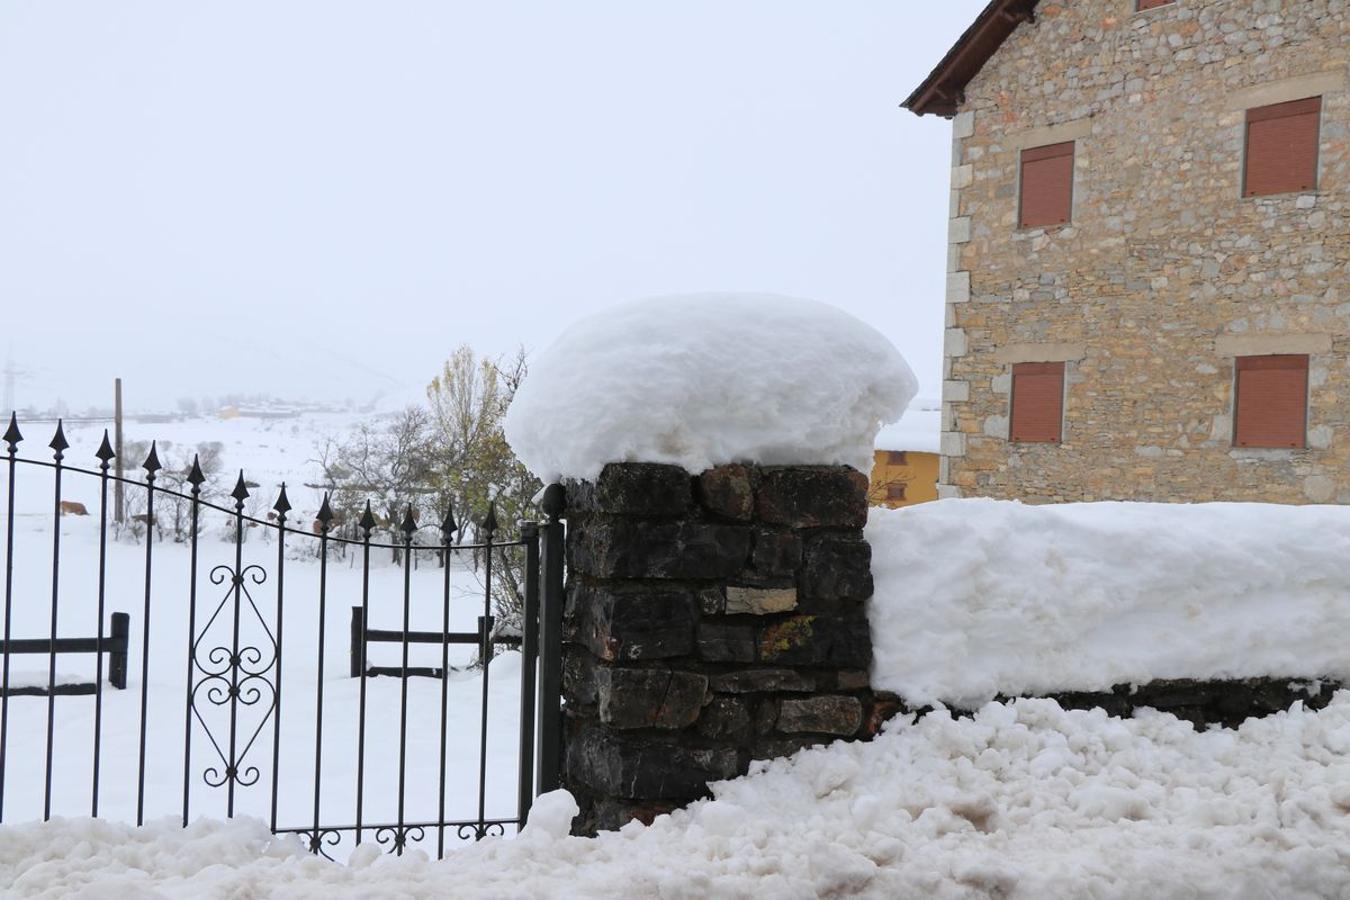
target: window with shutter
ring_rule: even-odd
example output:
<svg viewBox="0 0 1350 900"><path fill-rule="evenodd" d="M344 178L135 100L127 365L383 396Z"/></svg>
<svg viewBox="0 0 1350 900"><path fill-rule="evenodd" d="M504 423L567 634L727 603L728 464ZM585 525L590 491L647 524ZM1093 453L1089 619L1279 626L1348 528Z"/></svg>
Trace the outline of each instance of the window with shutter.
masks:
<svg viewBox="0 0 1350 900"><path fill-rule="evenodd" d="M1240 447L1303 448L1306 444L1308 373L1309 356L1305 355L1273 355L1269 356L1241 357L1236 358L1236 385L1234 445Z"/></svg>
<svg viewBox="0 0 1350 900"><path fill-rule="evenodd" d="M894 502L904 501L906 498L906 484L891 483L887 485L886 492L886 500Z"/></svg>
<svg viewBox="0 0 1350 900"><path fill-rule="evenodd" d="M1243 196L1251 197L1315 189L1317 184L1320 131L1321 97L1317 97L1250 109L1246 114L1246 151Z"/></svg>
<svg viewBox="0 0 1350 900"><path fill-rule="evenodd" d="M887 464L891 466L908 466L908 455L907 451L888 451L887 456Z"/></svg>
<svg viewBox="0 0 1350 900"><path fill-rule="evenodd" d="M1137 0L1137 10L1141 11L1155 8L1173 3L1176 0Z"/></svg>
<svg viewBox="0 0 1350 900"><path fill-rule="evenodd" d="M1021 154L1019 227L1025 228L1067 224L1071 219L1073 184L1073 170L1075 143L1073 141L1023 150Z"/></svg>
<svg viewBox="0 0 1350 900"><path fill-rule="evenodd" d="M1065 363L1061 362L1047 363L1021 363L1013 365L1011 408L1009 437L1011 441L1060 443L1062 436L1063 396Z"/></svg>

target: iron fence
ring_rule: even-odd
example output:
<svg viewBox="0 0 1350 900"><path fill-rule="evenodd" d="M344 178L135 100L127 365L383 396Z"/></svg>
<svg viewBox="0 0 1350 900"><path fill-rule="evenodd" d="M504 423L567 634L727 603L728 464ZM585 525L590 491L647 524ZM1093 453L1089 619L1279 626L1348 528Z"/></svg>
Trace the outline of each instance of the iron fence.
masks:
<svg viewBox="0 0 1350 900"><path fill-rule="evenodd" d="M152 443L137 480L109 473L114 454L105 431L93 469L66 464L69 443L58 421L47 461L17 456L23 437L14 415L2 439L7 448L6 547L3 642L0 657L0 823L38 817L38 809L13 809L16 783L6 779L20 758L13 744L41 727L41 818L51 818L56 800L68 800L88 759L87 805L58 812L100 814L110 752L134 784L134 817L128 803L122 814L139 825L166 805L167 772L182 763L175 813L185 826L207 800L217 813L259 815L275 833L300 834L313 852L331 855L350 834L353 846L371 839L395 853L434 834L438 858L452 839L478 839L524 823L534 795L557 787L559 781L563 549L560 486L544 491L544 523L522 523L514 535L504 535L491 507L470 543L451 509L434 526L419 525L410 509L386 540L368 504L355 530L338 533L326 493L308 528L282 485L265 516L249 505L257 489L240 473L226 504L204 497L205 474L195 457L179 492L156 484L162 465ZM502 645L518 652L517 732L513 748L514 802L509 810L489 803L489 778L507 750L490 742L494 668ZM57 657L73 640L94 658L92 721L79 754L69 744L88 709L58 717ZM335 594L356 593L350 632L355 696L326 703L325 690L347 690L325 667ZM505 552L524 572L523 618L519 635L497 635L492 601L495 558ZM21 469L45 469L51 485L49 532L16 528L16 490ZM44 716L20 707L11 687L11 657L34 648L47 656ZM117 482L143 493L143 546L126 547L109 521L109 487ZM474 647L473 673L455 689L476 687L476 753L468 753L462 709L451 702L451 646ZM84 546L63 550L62 514L84 506L63 499L69 478L79 478L98 495ZM117 736L106 733L104 655L112 653L124 687L129 663L140 662L135 707L118 706ZM163 537L156 539L156 502L186 505L189 527L166 565ZM124 602L134 591L141 634L104 633L109 593ZM439 698L409 687L428 667L411 665L410 651L417 646L439 647ZM77 614L98 629L93 639L60 638L63 604L78 593ZM371 666L367 657L372 642L399 646L398 666ZM399 630L369 628L375 601L401 618ZM13 636L16 619L45 625L46 637ZM371 550L395 551L394 573L371 565ZM440 615L437 631L413 629L414 612ZM477 606L474 630L451 627L468 605ZM351 568L336 572L331 563L338 547L351 552ZM287 594L287 575L309 584L299 597ZM429 570L438 572L434 604L425 602ZM409 757L434 737L434 759ZM23 774L36 776L37 757L23 754ZM389 690L397 683L397 733ZM370 680L380 674L382 694L373 699ZM50 538L50 566L36 547ZM29 727L19 732L11 719L22 712ZM383 725L371 733L372 701ZM157 565L175 569L167 586ZM437 562L422 568L413 583L419 557ZM224 533L207 536L208 518ZM69 585L73 565L83 589ZM58 718L65 747L57 755ZM434 781L434 817L426 797Z"/></svg>

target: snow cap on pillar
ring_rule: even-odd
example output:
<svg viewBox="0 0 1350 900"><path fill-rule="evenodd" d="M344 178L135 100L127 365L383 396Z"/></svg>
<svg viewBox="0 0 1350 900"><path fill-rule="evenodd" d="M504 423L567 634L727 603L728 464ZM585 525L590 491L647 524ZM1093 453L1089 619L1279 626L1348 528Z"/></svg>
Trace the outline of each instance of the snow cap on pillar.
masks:
<svg viewBox="0 0 1350 900"><path fill-rule="evenodd" d="M844 464L869 472L876 433L882 424L898 420L918 388L913 371L889 340L869 325L834 307L812 300L764 294L712 293L654 298L626 303L576 322L535 359L505 418L505 434L517 456L540 478L594 480L607 462L640 462L676 464L693 473L732 462L778 465Z"/></svg>

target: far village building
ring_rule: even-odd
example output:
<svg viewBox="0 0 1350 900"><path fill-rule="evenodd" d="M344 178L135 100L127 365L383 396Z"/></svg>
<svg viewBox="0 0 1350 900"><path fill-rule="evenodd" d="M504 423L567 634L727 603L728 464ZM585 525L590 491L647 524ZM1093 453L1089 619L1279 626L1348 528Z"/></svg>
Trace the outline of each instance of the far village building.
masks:
<svg viewBox="0 0 1350 900"><path fill-rule="evenodd" d="M940 478L942 495L1069 501L1104 499L1350 503L1350 96L1350 0L993 0L904 106L916 113L952 118L953 136Z"/></svg>

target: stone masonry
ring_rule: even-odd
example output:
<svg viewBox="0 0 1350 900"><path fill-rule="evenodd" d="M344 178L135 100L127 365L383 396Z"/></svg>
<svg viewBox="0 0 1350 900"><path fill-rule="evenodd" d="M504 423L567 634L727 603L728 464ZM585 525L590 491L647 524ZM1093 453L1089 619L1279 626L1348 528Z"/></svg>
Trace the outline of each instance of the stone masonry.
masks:
<svg viewBox="0 0 1350 900"><path fill-rule="evenodd" d="M1350 4L1343 0L1182 0L1137 13L1135 0L1040 2L968 84L954 124L941 494L1058 501L1117 499L1178 501L1231 500L1350 503L1350 64ZM1318 191L1245 199L1241 197L1245 109L1316 95L1323 97ZM1307 449L1236 449L1231 442L1235 356L1307 352L1310 354ZM1017 229L1019 150L1067 140L1077 141L1072 222L1064 227ZM1063 444L1014 444L1007 441L1011 365L1024 361L1067 362Z"/></svg>
<svg viewBox="0 0 1350 900"><path fill-rule="evenodd" d="M693 477L678 466L612 463L595 482L568 485L568 576L564 658L564 784L580 802L579 832L616 828L632 818L647 820L707 794L707 782L744 774L751 760L778 757L815 743L872 734L887 710L868 690L871 642L864 601L872 594L871 552L861 533L867 517L867 478L851 468L722 466Z"/></svg>

